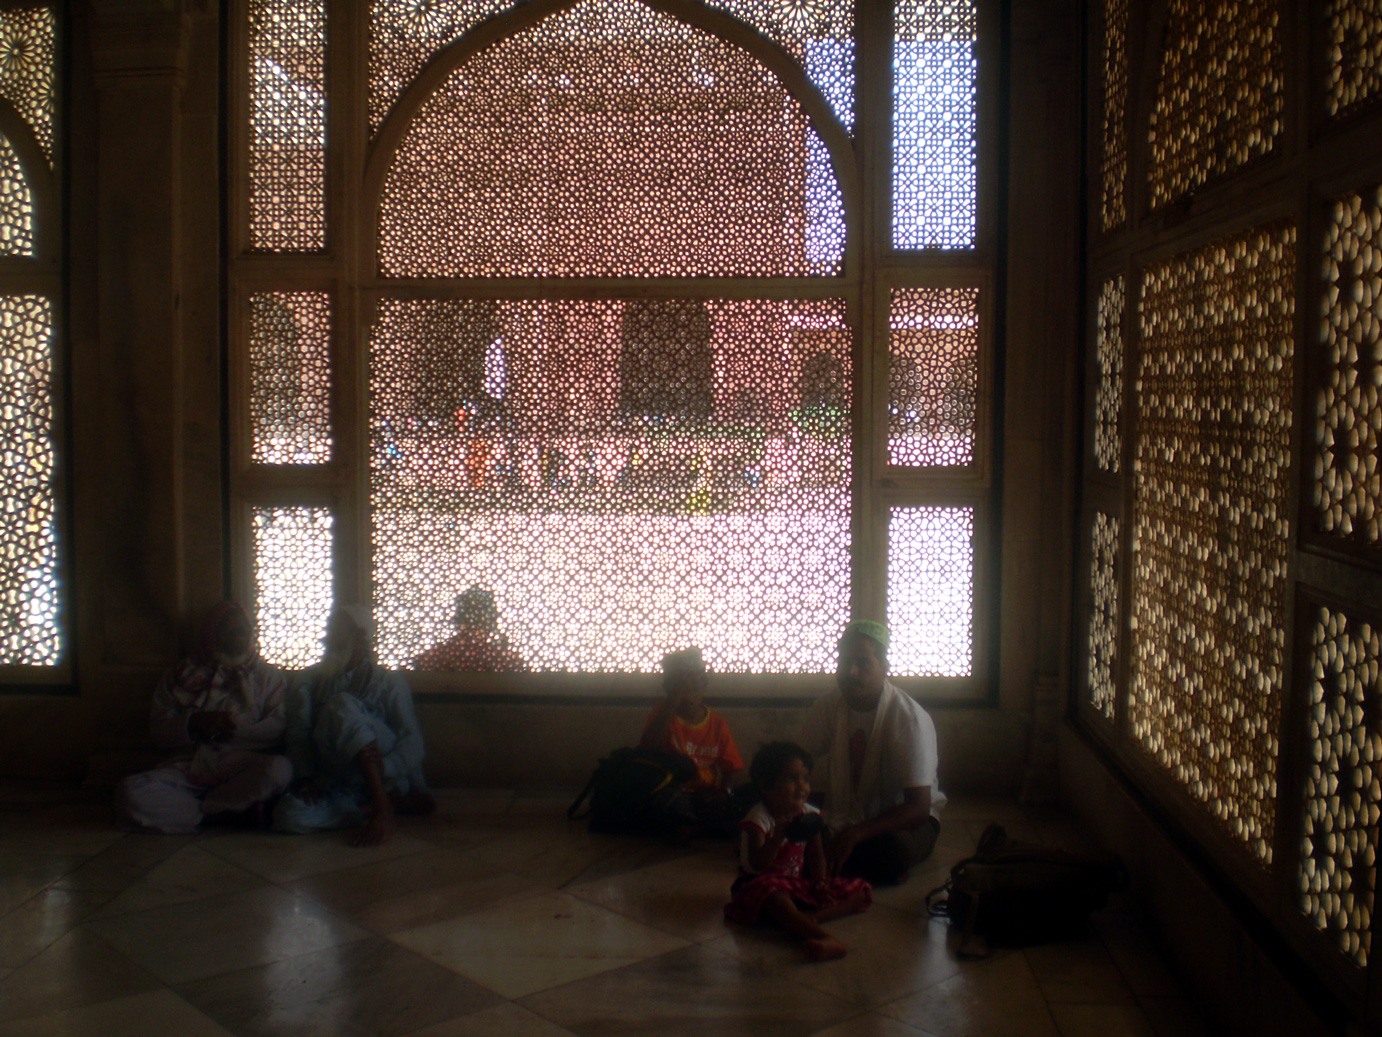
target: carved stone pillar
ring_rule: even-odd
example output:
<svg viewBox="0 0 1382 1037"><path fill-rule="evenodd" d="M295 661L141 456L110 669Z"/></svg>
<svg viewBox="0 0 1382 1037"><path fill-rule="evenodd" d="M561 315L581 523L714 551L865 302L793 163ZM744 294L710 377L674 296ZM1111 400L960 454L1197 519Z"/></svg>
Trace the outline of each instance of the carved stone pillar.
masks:
<svg viewBox="0 0 1382 1037"><path fill-rule="evenodd" d="M179 2L150 0L94 0L90 28L97 97L97 320L102 439L92 478L100 488L100 593L96 605L102 630L100 663L117 665L164 665L173 654L183 608L182 449L181 232L180 177L182 100L189 22Z"/></svg>

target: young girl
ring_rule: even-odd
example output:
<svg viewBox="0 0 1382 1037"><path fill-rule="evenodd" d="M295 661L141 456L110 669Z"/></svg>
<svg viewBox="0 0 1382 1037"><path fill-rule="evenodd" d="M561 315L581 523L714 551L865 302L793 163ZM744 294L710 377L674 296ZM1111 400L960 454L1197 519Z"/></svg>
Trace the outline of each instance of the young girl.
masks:
<svg viewBox="0 0 1382 1037"><path fill-rule="evenodd" d="M775 742L762 746L750 765L750 777L762 798L741 823L740 875L731 889L732 900L725 908L726 919L752 925L764 915L804 942L808 958L816 962L843 957L848 949L821 927L821 923L864 910L871 904L871 887L861 879L828 878L818 810L807 802L812 757L804 750L791 742Z"/></svg>

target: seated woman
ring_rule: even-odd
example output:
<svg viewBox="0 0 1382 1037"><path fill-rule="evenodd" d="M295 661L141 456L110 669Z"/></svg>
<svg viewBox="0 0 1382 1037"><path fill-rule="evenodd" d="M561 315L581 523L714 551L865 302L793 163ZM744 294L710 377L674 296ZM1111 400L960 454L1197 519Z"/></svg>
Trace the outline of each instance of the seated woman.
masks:
<svg viewBox="0 0 1382 1037"><path fill-rule="evenodd" d="M280 753L285 725L283 707L286 684L283 673L258 657L252 625L242 606L226 600L213 608L204 623L194 652L166 674L153 695L150 732L155 746L175 754L153 770L125 778L117 787L114 802L116 822L123 827L173 834L193 833L206 818L244 818L250 823L263 823L266 803L287 789L293 775L288 759Z"/></svg>

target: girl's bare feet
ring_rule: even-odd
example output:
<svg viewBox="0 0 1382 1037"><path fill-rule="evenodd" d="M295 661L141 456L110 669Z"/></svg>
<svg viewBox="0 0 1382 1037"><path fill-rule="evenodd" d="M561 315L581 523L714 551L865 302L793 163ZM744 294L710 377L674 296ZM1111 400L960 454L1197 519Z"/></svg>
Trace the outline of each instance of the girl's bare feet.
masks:
<svg viewBox="0 0 1382 1037"><path fill-rule="evenodd" d="M847 953L847 946L831 937L809 939L805 941L805 949L808 960L815 962L822 962L843 958Z"/></svg>

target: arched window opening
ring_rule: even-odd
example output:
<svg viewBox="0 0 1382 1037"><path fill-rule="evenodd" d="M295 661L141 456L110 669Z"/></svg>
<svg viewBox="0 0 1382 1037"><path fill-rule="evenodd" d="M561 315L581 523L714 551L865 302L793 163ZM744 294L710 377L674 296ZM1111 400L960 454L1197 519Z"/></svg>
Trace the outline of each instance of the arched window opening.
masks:
<svg viewBox="0 0 1382 1037"><path fill-rule="evenodd" d="M56 243L61 240L54 210L39 199L51 199L56 140L57 15L51 6L0 9L0 218L0 337L0 675L17 682L48 684L66 680L69 655L59 459L61 373L56 364L58 344L55 315L60 294Z"/></svg>
<svg viewBox="0 0 1382 1037"><path fill-rule="evenodd" d="M450 669L459 595L482 590L504 639L504 670L539 674L646 673L669 645L699 642L717 670L744 674L827 675L838 630L854 611L882 616L894 596L917 615L938 617L951 600L973 602L974 544L989 489L983 397L986 281L971 259L940 306L941 346L928 352L884 321L867 324L866 283L925 293L908 265L936 270L936 258L897 250L971 248L977 243L975 4L901 1L892 15L897 34L873 55L858 55L853 2L737 0L439 0L428 5L372 0L367 17L314 0L243 0L250 14L242 159L285 213L248 205L237 267L253 295L290 292L274 279L293 270L321 301L333 358L324 381L304 375L301 322L249 318L287 329L275 352L279 383L311 397L325 410L332 450L246 459L241 491L250 515L334 546L336 594L373 601L382 661L422 672ZM871 358L880 350L903 352L935 418L911 440L961 442L882 461L867 444L887 410ZM916 557L964 557L940 568L889 564L885 473L892 503L963 502L962 518L908 525ZM944 693L978 694L971 609L942 653L896 672L959 677ZM865 247L865 215L887 191L917 193L893 218L932 230L893 241L893 268L871 271L890 234ZM254 569L258 596L277 610L319 591L320 572L278 564ZM325 73L334 31L369 39L364 82L343 90L345 72ZM865 112L854 67L861 56L906 73ZM300 147L291 184L278 157L256 166L258 141L290 140L325 147L321 164ZM881 167L899 140L893 178L863 178L865 146ZM325 240L357 248L351 255L319 254ZM336 162L347 180L339 193L326 190ZM289 425L286 399L261 406ZM252 264L249 252L275 251L274 264ZM315 127L343 127L339 146Z"/></svg>
<svg viewBox="0 0 1382 1037"><path fill-rule="evenodd" d="M384 277L591 277L798 276L841 272L845 246L843 201L827 152L801 105L771 71L743 49L632 0L585 0L468 57L415 113L385 179L380 207L379 270Z"/></svg>

